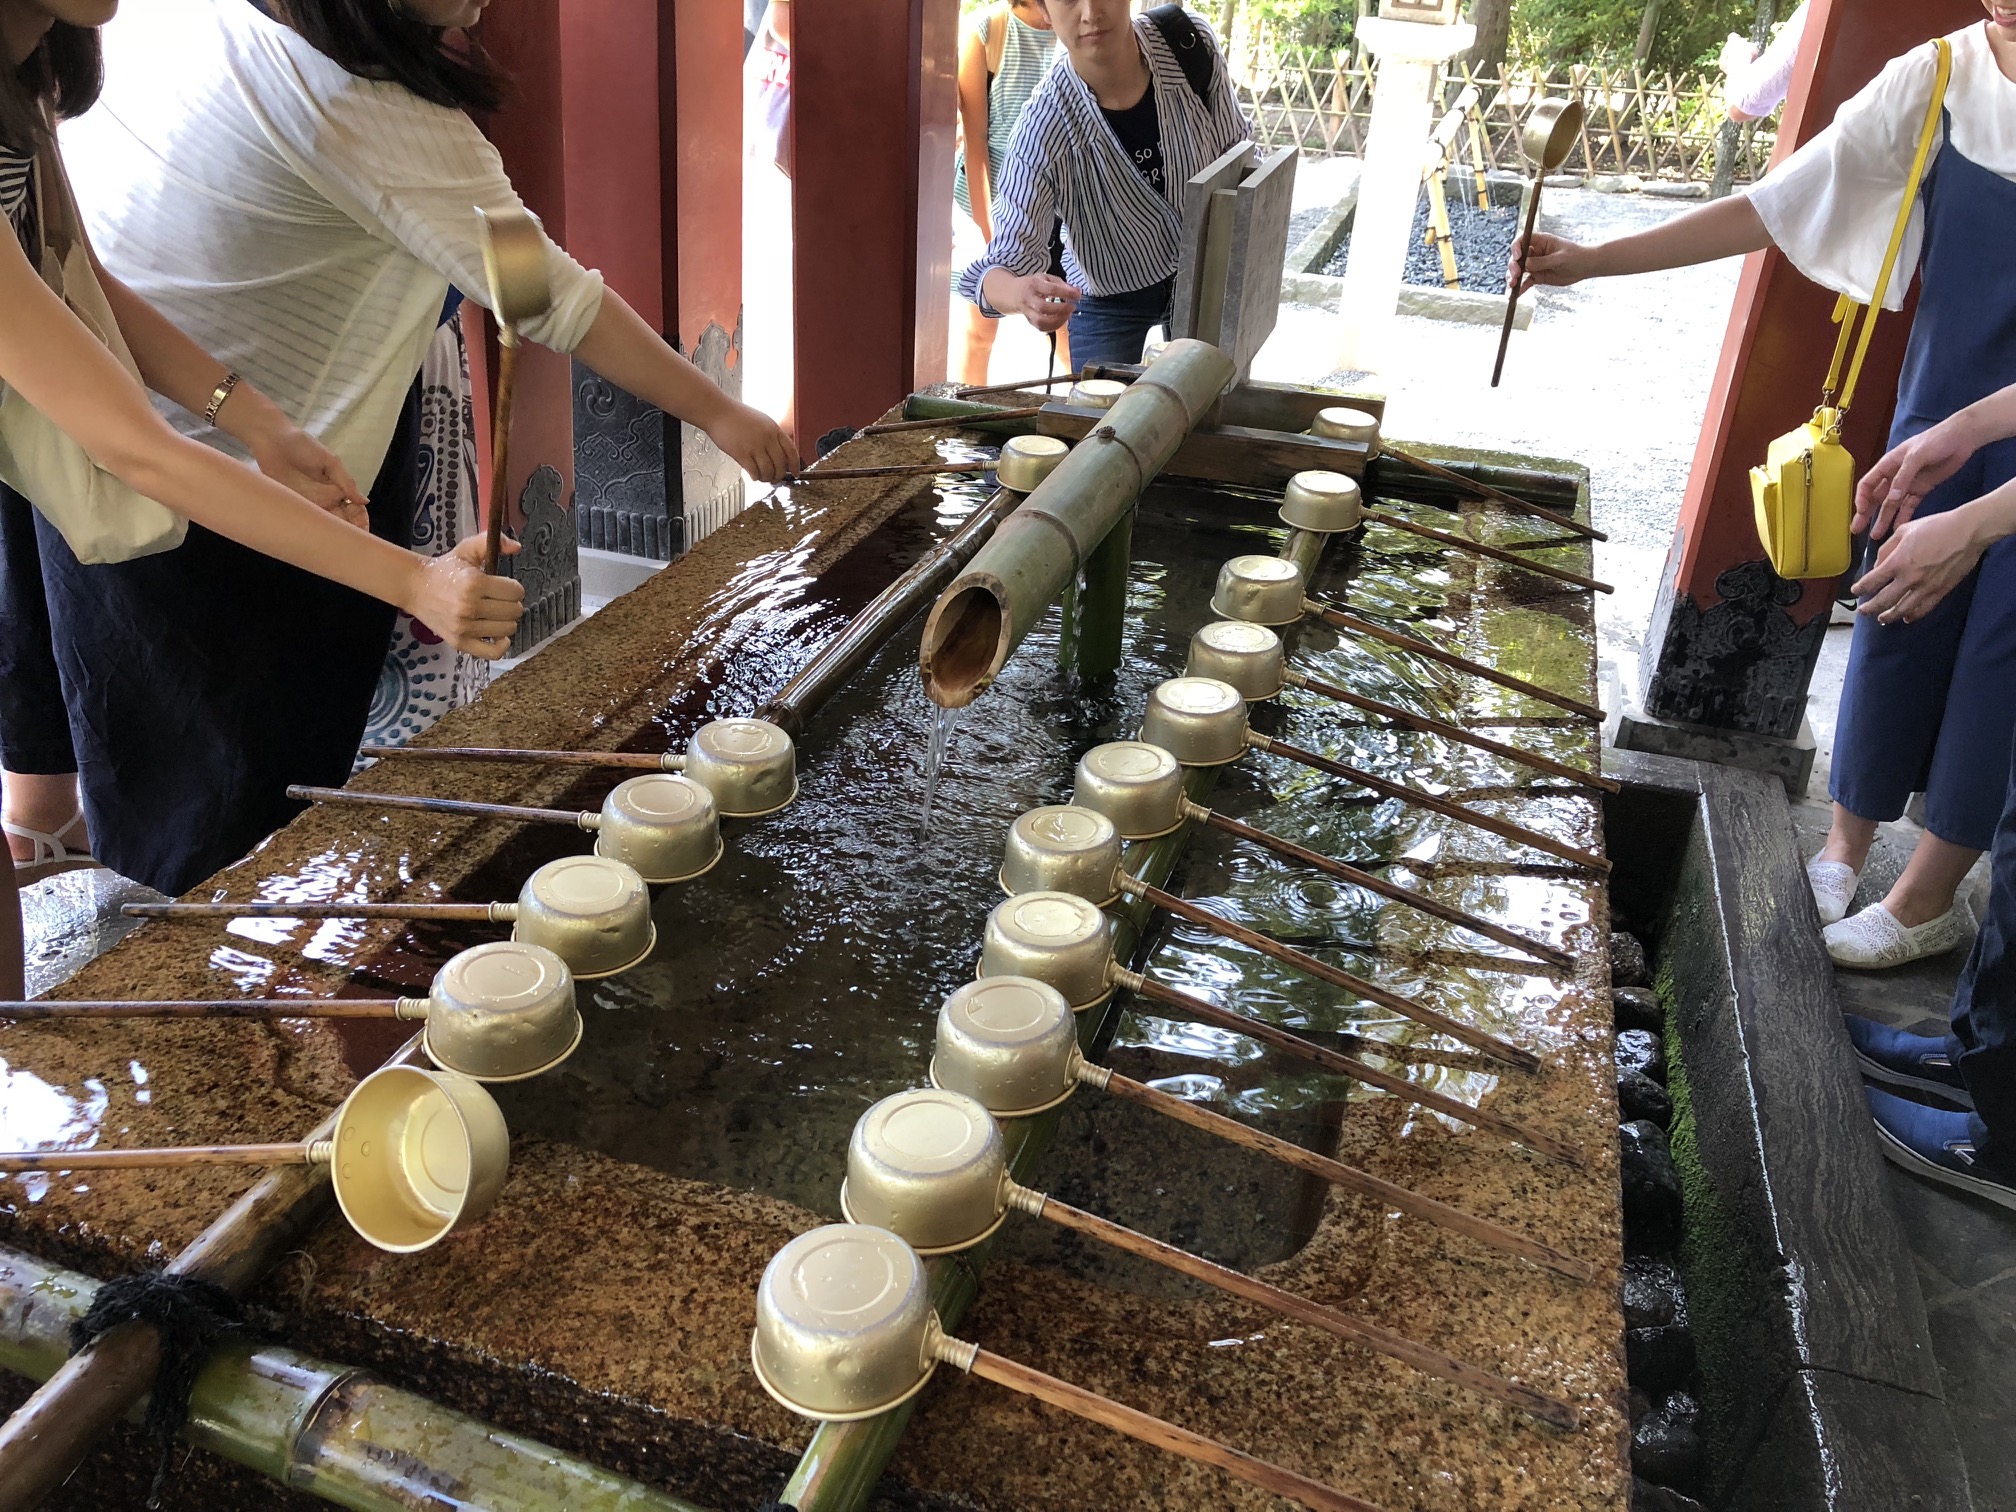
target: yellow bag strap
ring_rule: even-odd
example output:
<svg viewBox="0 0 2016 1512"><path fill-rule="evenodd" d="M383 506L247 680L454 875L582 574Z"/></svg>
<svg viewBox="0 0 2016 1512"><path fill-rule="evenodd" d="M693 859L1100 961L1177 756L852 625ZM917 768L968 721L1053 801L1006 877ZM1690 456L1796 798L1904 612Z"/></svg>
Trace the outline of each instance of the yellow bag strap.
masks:
<svg viewBox="0 0 2016 1512"><path fill-rule="evenodd" d="M1841 365L1856 328L1855 313L1858 308L1867 308L1837 410L1844 415L1852 403L1859 376L1908 227L1939 124L1952 67L1952 47L1945 37L1936 40L1937 61L1934 85L1898 215L1869 305L1860 307L1843 295L1837 304L1835 317L1841 328L1823 395L1823 409L1831 402L1841 375Z"/></svg>

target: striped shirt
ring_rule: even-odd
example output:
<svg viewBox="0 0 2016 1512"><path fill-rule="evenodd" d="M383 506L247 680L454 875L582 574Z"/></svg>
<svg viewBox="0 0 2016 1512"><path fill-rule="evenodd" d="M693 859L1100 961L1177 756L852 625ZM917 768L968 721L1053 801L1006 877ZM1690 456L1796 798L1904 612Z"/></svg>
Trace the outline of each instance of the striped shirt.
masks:
<svg viewBox="0 0 2016 1512"><path fill-rule="evenodd" d="M1055 32L1026 24L1006 5L981 13L974 25L984 53L991 38L992 26L1005 20L1007 31L998 71L989 81L987 107L987 140L990 193L997 191L1009 143L1026 104L1050 68L1056 52ZM963 151L955 167L954 199L961 212L971 213L966 165Z"/></svg>
<svg viewBox="0 0 2016 1512"><path fill-rule="evenodd" d="M1047 271L1052 219L1064 222L1065 276L1076 287L1095 296L1118 295L1151 286L1175 273L1188 180L1251 132L1233 89L1225 60L1203 20L1190 17L1215 56L1209 106L1191 87L1176 57L1152 21L1137 17L1132 24L1148 66L1161 125L1166 194L1158 194L1143 179L1067 55L1060 55L1032 97L1017 126L994 195L994 235L985 255L962 271L956 285L961 296L977 303L982 279L995 266L1025 277Z"/></svg>
<svg viewBox="0 0 2016 1512"><path fill-rule="evenodd" d="M29 247L33 202L32 194L34 161L33 154L22 154L0 145L0 212L26 251Z"/></svg>
<svg viewBox="0 0 2016 1512"><path fill-rule="evenodd" d="M64 154L94 246L109 270L336 452L358 479L376 476L451 285L487 303L474 207L520 208L497 153L463 112L426 102L400 85L357 78L243 0L148 0L125 8L103 31L107 83L99 105L62 129ZM600 309L603 282L549 242L546 256L554 308L525 327L527 337L568 352L583 339ZM163 411L182 430L242 458L242 448L177 408Z"/></svg>

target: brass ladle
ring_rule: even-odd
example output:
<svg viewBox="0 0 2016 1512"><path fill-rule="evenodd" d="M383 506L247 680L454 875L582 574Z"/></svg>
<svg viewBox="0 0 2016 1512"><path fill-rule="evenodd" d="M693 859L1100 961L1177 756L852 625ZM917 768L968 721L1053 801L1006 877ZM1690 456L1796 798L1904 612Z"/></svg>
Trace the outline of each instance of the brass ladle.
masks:
<svg viewBox="0 0 2016 1512"><path fill-rule="evenodd" d="M1538 1070L1539 1059L1531 1052L1396 993L1132 876L1122 866L1122 842L1115 823L1091 808L1055 804L1025 811L1010 827L998 880L1010 897L1033 893L1070 893L1104 909L1125 894L1218 935L1245 944L1295 970L1328 983L1468 1045L1499 1062L1526 1071Z"/></svg>
<svg viewBox="0 0 2016 1512"><path fill-rule="evenodd" d="M1072 1009L1059 991L1033 978L991 977L960 987L945 1000L938 1016L930 1076L933 1085L973 1098L1000 1121L1036 1116L1063 1103L1082 1085L1105 1092L1395 1209L1582 1283L1592 1280L1592 1266L1504 1227L1228 1118L1086 1060L1080 1048Z"/></svg>
<svg viewBox="0 0 2016 1512"><path fill-rule="evenodd" d="M1521 135L1522 152L1537 169L1529 186L1524 225L1518 245L1529 245L1535 228L1544 177L1561 166L1572 151L1584 123L1584 108L1579 98L1543 100L1529 116ZM1490 386L1498 387L1515 318L1519 289L1515 286L1507 290L1507 302Z"/></svg>
<svg viewBox="0 0 2016 1512"><path fill-rule="evenodd" d="M1443 649L1427 641L1379 626L1341 609L1309 599L1301 570L1293 563L1277 557L1254 554L1229 559L1221 569L1210 605L1219 616L1279 628L1312 616L1331 626L1375 639L1599 723L1606 717L1600 708Z"/></svg>
<svg viewBox="0 0 2016 1512"><path fill-rule="evenodd" d="M1094 903L1076 894L1060 891L1027 893L1008 898L989 913L977 975L982 980L1008 976L1034 978L1059 990L1077 1013L1105 1003L1119 987L1199 1021L1251 1039L1424 1108L1522 1145L1545 1157L1577 1168L1585 1164L1580 1152L1562 1140L1530 1130L1499 1115L1433 1091L1339 1051L1322 1046L1261 1020L1242 1015L1123 967L1114 958L1111 921ZM1514 1049L1529 1065L1538 1058Z"/></svg>
<svg viewBox="0 0 2016 1512"><path fill-rule="evenodd" d="M1380 1512L1373 1504L945 1334L930 1300L928 1279L917 1253L894 1232L864 1225L825 1226L795 1237L771 1259L759 1284L751 1353L755 1376L766 1392L791 1412L816 1420L845 1422L877 1417L918 1395L941 1362L1021 1393L1322 1512Z"/></svg>
<svg viewBox="0 0 2016 1512"><path fill-rule="evenodd" d="M427 1056L443 1069L482 1082L516 1081L540 1075L569 1059L584 1035L572 976L563 960L543 947L502 940L457 953L435 974L428 997L354 999L296 998L183 1000L38 1000L0 1003L0 1019L16 1022L150 1018L249 1019L311 1018L425 1020L422 1043Z"/></svg>
<svg viewBox="0 0 2016 1512"><path fill-rule="evenodd" d="M213 918L365 918L512 923L512 940L542 946L561 958L577 979L600 979L625 971L649 957L657 938L645 881L627 864L599 856L568 856L544 864L528 878L515 902L480 903L250 902L125 904L121 911L127 917L170 919Z"/></svg>
<svg viewBox="0 0 2016 1512"><path fill-rule="evenodd" d="M1385 779L1362 769L1250 730L1245 703L1236 687L1211 677L1183 677L1164 681L1151 691L1138 739L1170 751L1184 766L1223 766L1236 760L1249 749L1272 754L1364 787L1382 796L1468 825L1599 872L1610 871L1609 858L1528 828Z"/></svg>
<svg viewBox="0 0 2016 1512"><path fill-rule="evenodd" d="M717 807L708 789L683 774L653 773L625 780L610 791L599 812L581 812L294 785L287 788L287 796L299 800L455 815L477 815L522 822L565 824L596 834L595 854L625 862L651 885L689 881L712 869L723 852Z"/></svg>
<svg viewBox="0 0 2016 1512"><path fill-rule="evenodd" d="M708 721L693 734L683 754L440 746L364 746L359 753L368 757L420 760L476 760L680 772L710 790L722 817L742 819L765 817L786 808L796 797L795 748L788 733L773 723L752 717Z"/></svg>
<svg viewBox="0 0 2016 1512"><path fill-rule="evenodd" d="M840 1202L847 1221L889 1229L923 1255L951 1254L969 1249L995 1234L1012 1210L1044 1220L1392 1358L1564 1429L1578 1428L1581 1416L1573 1407L1393 1332L1207 1260L1023 1186L1011 1178L1000 1130L985 1108L969 1097L936 1087L897 1093L872 1105L858 1120L851 1137Z"/></svg>
<svg viewBox="0 0 2016 1512"><path fill-rule="evenodd" d="M332 1139L281 1144L0 1152L0 1172L220 1166L328 1165L338 1204L354 1230L371 1245L397 1254L426 1250L457 1228L481 1219L495 1202L508 1170L509 1134L497 1105L476 1081L450 1072L395 1064L365 1077L338 1108Z"/></svg>
<svg viewBox="0 0 2016 1512"><path fill-rule="evenodd" d="M1184 769L1168 751L1141 741L1109 742L1087 752L1078 765L1071 804L1100 813L1114 824L1122 842L1168 835L1186 821L1195 821L1345 883L1405 905L1565 969L1573 969L1576 959L1568 952L1389 881L1374 873L1323 855L1297 843L1226 817L1187 798ZM1262 628L1226 623L1271 635Z"/></svg>
<svg viewBox="0 0 2016 1512"><path fill-rule="evenodd" d="M491 308L498 327L500 357L493 417L492 473L483 570L494 575L498 567L508 495L509 440L517 374L521 326L544 315L552 306L552 293L546 261L545 238L537 218L522 208L487 210L478 207L475 211Z"/></svg>

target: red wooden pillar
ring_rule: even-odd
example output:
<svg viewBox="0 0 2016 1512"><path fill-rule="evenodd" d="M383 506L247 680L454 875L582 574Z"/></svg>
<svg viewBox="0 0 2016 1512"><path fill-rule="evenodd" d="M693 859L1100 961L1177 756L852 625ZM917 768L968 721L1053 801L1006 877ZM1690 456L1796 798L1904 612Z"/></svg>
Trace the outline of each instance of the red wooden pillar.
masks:
<svg viewBox="0 0 2016 1512"><path fill-rule="evenodd" d="M795 417L801 448L837 426L859 426L918 385L944 377L949 306L952 132L956 109L957 0L880 0L868 6L837 0L793 0L792 63Z"/></svg>
<svg viewBox="0 0 2016 1512"><path fill-rule="evenodd" d="M1805 420L1818 400L1832 348L1834 295L1803 279L1779 251L1769 250L1746 261L1643 655L1644 720L1625 717L1617 744L1776 770L1801 790L1811 763L1811 748L1798 746L1807 692L1837 586L1833 581L1790 583L1771 572L1756 535L1747 470L1762 461L1769 441ZM1842 103L1875 77L1890 57L1982 17L1976 0L1814 0L1778 137L1777 161L1824 128ZM1845 440L1865 468L1884 451L1909 324L1908 314L1882 317L1867 361ZM1711 727L1705 732L1674 730L1674 724Z"/></svg>

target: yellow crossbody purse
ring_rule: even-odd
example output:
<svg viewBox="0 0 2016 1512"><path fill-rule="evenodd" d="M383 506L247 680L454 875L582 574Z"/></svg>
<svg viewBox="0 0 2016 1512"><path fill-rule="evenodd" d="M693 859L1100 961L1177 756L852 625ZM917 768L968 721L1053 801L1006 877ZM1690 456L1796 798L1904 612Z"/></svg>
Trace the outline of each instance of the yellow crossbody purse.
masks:
<svg viewBox="0 0 2016 1512"><path fill-rule="evenodd" d="M1847 572L1851 562L1855 462L1841 440L1841 426L1852 402L1864 359L1907 230L1939 121L1951 72L1952 46L1943 38L1937 42L1938 58L1934 86L1900 210L1869 305L1863 306L1842 295L1833 315L1840 330L1820 405L1809 422L1769 443L1765 465L1750 470L1756 527L1773 570L1786 579L1829 579ZM1855 350L1842 386L1842 367L1852 341Z"/></svg>

